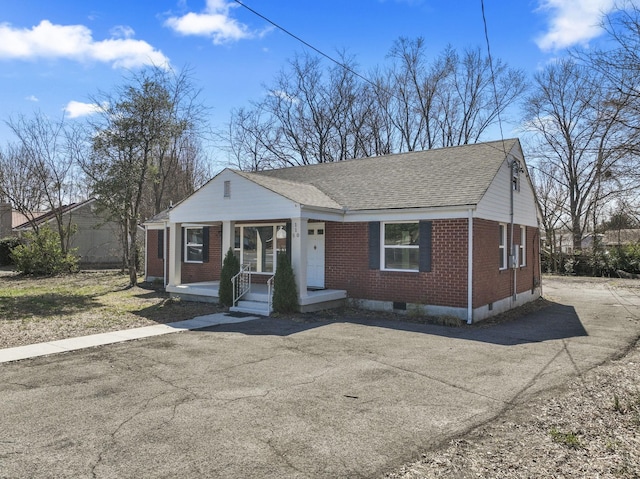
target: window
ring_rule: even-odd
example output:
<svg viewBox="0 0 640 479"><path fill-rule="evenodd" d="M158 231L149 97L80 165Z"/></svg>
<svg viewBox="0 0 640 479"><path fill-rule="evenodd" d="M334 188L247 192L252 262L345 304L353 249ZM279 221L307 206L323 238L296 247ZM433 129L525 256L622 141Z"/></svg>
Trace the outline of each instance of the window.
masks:
<svg viewBox="0 0 640 479"><path fill-rule="evenodd" d="M223 194L224 198L230 198L231 194L231 184L230 180L225 180L224 183L224 189Z"/></svg>
<svg viewBox="0 0 640 479"><path fill-rule="evenodd" d="M203 262L203 252L204 236L202 227L185 227L185 262Z"/></svg>
<svg viewBox="0 0 640 479"><path fill-rule="evenodd" d="M157 258L160 259L164 259L164 230L157 230Z"/></svg>
<svg viewBox="0 0 640 479"><path fill-rule="evenodd" d="M234 251L239 260L242 265L249 265L252 272L263 273L275 273L276 256L278 252L286 252L286 230L283 225L258 225L254 226L246 225L235 227L235 246Z"/></svg>
<svg viewBox="0 0 640 479"><path fill-rule="evenodd" d="M507 228L505 224L499 224L499 258L500 263L499 269L503 270L507 268Z"/></svg>
<svg viewBox="0 0 640 479"><path fill-rule="evenodd" d="M383 223L382 234L383 246L383 269L388 270L413 271L419 271L419 263L420 259L419 252L419 225L416 221L415 223Z"/></svg>
<svg viewBox="0 0 640 479"><path fill-rule="evenodd" d="M526 226L520 226L520 235L519 256L520 262L519 267L526 267Z"/></svg>

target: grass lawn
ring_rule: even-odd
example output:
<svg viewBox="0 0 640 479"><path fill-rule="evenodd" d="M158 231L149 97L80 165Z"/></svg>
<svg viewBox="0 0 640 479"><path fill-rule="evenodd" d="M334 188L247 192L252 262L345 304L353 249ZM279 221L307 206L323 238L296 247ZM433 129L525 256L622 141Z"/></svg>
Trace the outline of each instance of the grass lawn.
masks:
<svg viewBox="0 0 640 479"><path fill-rule="evenodd" d="M87 271L72 275L39 278L27 277L8 272L0 272L0 348L5 348L47 341L182 320L219 311L219 307L215 304L187 302L169 298L165 293L141 287L128 288L128 276L112 270L100 271Z"/></svg>

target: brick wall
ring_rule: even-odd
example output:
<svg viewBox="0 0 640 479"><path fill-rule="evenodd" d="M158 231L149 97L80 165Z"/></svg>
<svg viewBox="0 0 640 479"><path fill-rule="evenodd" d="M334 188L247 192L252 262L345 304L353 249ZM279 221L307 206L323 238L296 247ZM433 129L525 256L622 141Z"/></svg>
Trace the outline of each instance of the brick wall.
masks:
<svg viewBox="0 0 640 479"><path fill-rule="evenodd" d="M346 289L350 298L415 303L461 307L466 306L467 245L467 219L433 221L432 240L432 272L398 272L374 270L369 270L368 253L368 223L326 223L326 245L325 284L327 288Z"/></svg>
<svg viewBox="0 0 640 479"><path fill-rule="evenodd" d="M158 258L158 238L163 235L163 230L147 230L147 249L146 253L147 257L147 268L146 275L153 277L164 277L164 261L162 258Z"/></svg>
<svg viewBox="0 0 640 479"><path fill-rule="evenodd" d="M513 292L514 273L516 277L516 289L517 293L529 291L535 286L539 284L539 242L538 229L533 227L527 227L526 234L526 266L514 269L508 268L503 270L499 270L499 223L480 219L474 219L474 266L473 307L479 307L511 296ZM514 244L520 244L521 239L520 225L514 225ZM510 225L507 224L507 250L510 243Z"/></svg>
<svg viewBox="0 0 640 479"><path fill-rule="evenodd" d="M205 263L188 263L182 262L181 271L181 283L190 283L208 281L219 281L222 264L222 226L219 224L209 226L209 261Z"/></svg>

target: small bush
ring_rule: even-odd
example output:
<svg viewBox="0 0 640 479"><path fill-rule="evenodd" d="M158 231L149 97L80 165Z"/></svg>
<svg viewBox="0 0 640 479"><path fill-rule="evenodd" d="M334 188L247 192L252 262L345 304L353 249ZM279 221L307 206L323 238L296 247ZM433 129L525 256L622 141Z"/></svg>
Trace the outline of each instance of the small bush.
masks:
<svg viewBox="0 0 640 479"><path fill-rule="evenodd" d="M58 234L47 227L42 227L35 233L32 232L25 234L24 243L17 246L12 250L11 256L15 263L17 270L23 274L36 275L52 275L64 273L78 272L78 258L70 252L64 254L61 248Z"/></svg>
<svg viewBox="0 0 640 479"><path fill-rule="evenodd" d="M299 311L298 295L295 277L291 264L287 255L281 252L277 258L277 267L274 279L273 308L274 312L286 314Z"/></svg>
<svg viewBox="0 0 640 479"><path fill-rule="evenodd" d="M233 286L231 280L240 270L240 264L232 249L230 247L224 259L220 277L219 294L219 303L223 306L229 307L233 305Z"/></svg>
<svg viewBox="0 0 640 479"><path fill-rule="evenodd" d="M9 238L0 239L0 266L5 266L9 265L14 264L13 260L11 256L11 251L17 246L21 243L21 239L13 237L7 237Z"/></svg>
<svg viewBox="0 0 640 479"><path fill-rule="evenodd" d="M583 447L581 443L577 434L573 432L567 432L569 433L562 432L555 428L552 428L550 432L553 441L571 449L579 449Z"/></svg>
<svg viewBox="0 0 640 479"><path fill-rule="evenodd" d="M612 277L618 269L633 274L640 274L640 244L629 244L618 247L611 248L609 263L611 271Z"/></svg>

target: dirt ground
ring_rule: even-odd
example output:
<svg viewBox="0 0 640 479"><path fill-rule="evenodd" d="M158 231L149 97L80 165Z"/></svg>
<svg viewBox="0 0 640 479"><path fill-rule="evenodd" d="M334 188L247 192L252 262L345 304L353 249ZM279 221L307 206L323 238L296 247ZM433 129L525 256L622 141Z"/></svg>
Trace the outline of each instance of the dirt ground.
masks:
<svg viewBox="0 0 640 479"><path fill-rule="evenodd" d="M621 478L640 479L640 340L628 350L620 352L619 356L575 379L559 390L547 391L529 403L512 408L498 419L478 427L469 434L452 440L444 448L424 453L420 459L386 476L391 479L444 478ZM640 280L613 280L598 278L562 278L565 282L609 284L616 288L625 288L640 296ZM633 319L640 321L636 309Z"/></svg>

